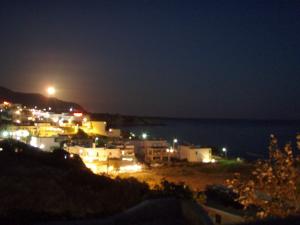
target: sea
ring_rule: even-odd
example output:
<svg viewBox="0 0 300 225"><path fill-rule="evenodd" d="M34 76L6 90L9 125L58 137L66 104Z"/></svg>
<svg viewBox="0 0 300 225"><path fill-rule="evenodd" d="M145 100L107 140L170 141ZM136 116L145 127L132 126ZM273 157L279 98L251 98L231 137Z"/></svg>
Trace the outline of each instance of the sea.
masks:
<svg viewBox="0 0 300 225"><path fill-rule="evenodd" d="M287 143L291 142L295 150L296 148L296 136L300 131L300 121L258 120L240 120L188 119L161 119L162 126L135 126L122 128L139 136L146 132L148 138L162 138L168 140L171 144L174 138L178 139L179 143L187 143L202 147L213 147L215 154L223 154L222 149L226 148L227 156L231 158L237 158L237 157L248 160L254 160L268 157L268 148L271 134L274 134L278 138L279 146L283 147ZM300 149L296 151L300 153Z"/></svg>

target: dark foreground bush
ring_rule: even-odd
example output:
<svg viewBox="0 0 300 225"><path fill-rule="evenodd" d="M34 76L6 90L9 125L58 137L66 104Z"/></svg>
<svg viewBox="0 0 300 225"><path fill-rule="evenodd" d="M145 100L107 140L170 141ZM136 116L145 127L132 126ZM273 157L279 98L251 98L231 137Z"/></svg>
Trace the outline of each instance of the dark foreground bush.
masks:
<svg viewBox="0 0 300 225"><path fill-rule="evenodd" d="M140 182L135 179L118 179L114 180L108 177L95 175L85 167L79 157L69 157L68 153L61 150L58 150L52 153L47 153L18 142L10 140L0 142L0 146L3 150L0 153L0 222L7 224L24 224L40 220L80 218L107 216L122 211L131 207L142 201L149 195L150 191L148 185Z"/></svg>

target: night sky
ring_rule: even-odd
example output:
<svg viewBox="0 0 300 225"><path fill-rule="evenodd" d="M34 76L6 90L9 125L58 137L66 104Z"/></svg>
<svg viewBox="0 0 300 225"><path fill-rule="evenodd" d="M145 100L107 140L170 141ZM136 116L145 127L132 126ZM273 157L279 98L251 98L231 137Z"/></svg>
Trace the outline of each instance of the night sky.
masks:
<svg viewBox="0 0 300 225"><path fill-rule="evenodd" d="M45 93L45 88L49 85L53 85L58 89L57 98L75 101L91 111L139 115L212 118L259 118L300 119L300 0L265 1L227 0L222 1L150 0L112 0L78 1L72 0L16 1L1 1L0 16L0 85L17 91Z"/></svg>

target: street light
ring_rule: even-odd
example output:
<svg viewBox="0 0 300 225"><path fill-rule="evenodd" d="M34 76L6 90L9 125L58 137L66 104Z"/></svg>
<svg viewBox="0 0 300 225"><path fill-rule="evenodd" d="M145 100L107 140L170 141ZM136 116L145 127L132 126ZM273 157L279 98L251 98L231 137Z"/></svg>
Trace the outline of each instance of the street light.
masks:
<svg viewBox="0 0 300 225"><path fill-rule="evenodd" d="M175 144L178 143L178 139L176 138L174 138L173 141L173 149L175 149Z"/></svg>
<svg viewBox="0 0 300 225"><path fill-rule="evenodd" d="M147 133L143 133L142 136L143 139L147 139L147 135L148 137Z"/></svg>
<svg viewBox="0 0 300 225"><path fill-rule="evenodd" d="M223 151L226 158L227 158L227 150L224 146L222 149L222 151Z"/></svg>

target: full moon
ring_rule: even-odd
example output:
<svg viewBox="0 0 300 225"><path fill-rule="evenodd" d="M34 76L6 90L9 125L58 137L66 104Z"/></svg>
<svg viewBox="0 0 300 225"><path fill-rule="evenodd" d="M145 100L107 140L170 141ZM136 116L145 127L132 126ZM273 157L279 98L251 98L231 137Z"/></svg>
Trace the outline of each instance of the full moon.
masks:
<svg viewBox="0 0 300 225"><path fill-rule="evenodd" d="M56 89L53 87L48 87L47 90L48 95L52 96L53 95L56 93Z"/></svg>

